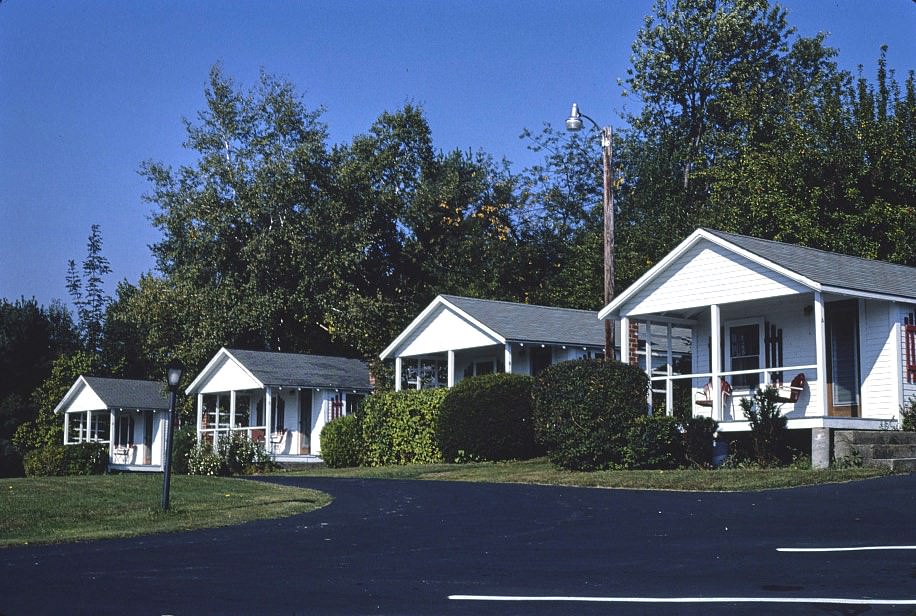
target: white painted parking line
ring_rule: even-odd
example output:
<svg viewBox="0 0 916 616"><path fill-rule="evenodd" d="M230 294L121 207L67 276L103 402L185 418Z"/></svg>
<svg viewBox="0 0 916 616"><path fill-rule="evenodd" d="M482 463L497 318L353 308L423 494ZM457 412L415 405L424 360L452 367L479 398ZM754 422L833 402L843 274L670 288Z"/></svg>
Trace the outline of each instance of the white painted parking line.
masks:
<svg viewBox="0 0 916 616"><path fill-rule="evenodd" d="M916 550L916 545L900 545L898 546L865 546L843 547L826 547L804 548L791 548L785 547L775 549L779 552L843 552L866 551L882 551L905 550Z"/></svg>
<svg viewBox="0 0 916 616"><path fill-rule="evenodd" d="M566 596L512 596L490 595L450 595L448 599L458 601L529 602L584 602L619 603L692 604L735 603L788 604L833 604L856 605L916 605L916 599L872 599L813 597L588 597Z"/></svg>

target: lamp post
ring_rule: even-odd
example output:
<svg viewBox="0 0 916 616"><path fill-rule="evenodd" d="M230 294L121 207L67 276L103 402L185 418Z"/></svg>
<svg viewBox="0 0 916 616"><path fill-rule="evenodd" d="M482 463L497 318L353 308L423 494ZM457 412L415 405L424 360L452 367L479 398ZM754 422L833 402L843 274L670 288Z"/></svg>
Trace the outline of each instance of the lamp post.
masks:
<svg viewBox="0 0 916 616"><path fill-rule="evenodd" d="M566 127L568 131L575 132L582 129L582 117L591 122L595 129L600 132L603 157L603 204L604 224L603 228L604 246L604 302L606 306L614 299L615 249L615 234L613 192L611 182L612 146L612 130L610 126L602 128L590 117L580 112L577 104L573 103L570 115L566 121ZM614 329L611 319L606 319L604 324L605 328L605 359L616 359L614 343Z"/></svg>
<svg viewBox="0 0 916 616"><path fill-rule="evenodd" d="M182 375L184 368L180 361L172 360L167 367L167 382L170 393L170 399L166 430L166 445L165 458L163 462L163 487L161 505L163 511L168 511L169 507L170 487L170 475L174 427L175 410L177 391Z"/></svg>

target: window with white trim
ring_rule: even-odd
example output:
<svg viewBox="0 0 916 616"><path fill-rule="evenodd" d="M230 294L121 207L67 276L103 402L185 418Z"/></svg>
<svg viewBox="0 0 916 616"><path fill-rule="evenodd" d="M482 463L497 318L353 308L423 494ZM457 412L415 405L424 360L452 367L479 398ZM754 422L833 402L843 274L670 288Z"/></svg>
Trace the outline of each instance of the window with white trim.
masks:
<svg viewBox="0 0 916 616"><path fill-rule="evenodd" d="M726 358L726 371L756 370L762 368L761 353L763 348L762 335L763 328L761 319L746 319L748 320L732 321L727 323ZM760 384L760 373L751 373L730 376L727 380L731 381L732 389L756 389Z"/></svg>

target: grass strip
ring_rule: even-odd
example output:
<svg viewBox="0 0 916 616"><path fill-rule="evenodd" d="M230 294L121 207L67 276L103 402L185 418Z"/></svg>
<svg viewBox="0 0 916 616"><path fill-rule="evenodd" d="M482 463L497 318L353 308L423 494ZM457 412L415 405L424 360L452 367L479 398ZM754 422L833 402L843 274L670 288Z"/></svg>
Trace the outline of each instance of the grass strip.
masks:
<svg viewBox="0 0 916 616"><path fill-rule="evenodd" d="M490 463L411 465L342 469L315 467L288 472L292 475L309 476L464 481L500 483L520 483L609 488L696 491L749 491L843 482L887 475L889 471L872 468L859 468L818 470L791 468L776 468L770 469L748 468L707 470L693 469L662 470L618 470L587 472L568 471L556 468L543 457L533 460Z"/></svg>
<svg viewBox="0 0 916 616"><path fill-rule="evenodd" d="M314 510L330 503L330 497L320 492L231 478L191 476L173 476L171 481L170 511L161 512L162 475L137 473L99 476L8 478L0 479L0 546L123 537L233 525L257 519L278 518Z"/></svg>

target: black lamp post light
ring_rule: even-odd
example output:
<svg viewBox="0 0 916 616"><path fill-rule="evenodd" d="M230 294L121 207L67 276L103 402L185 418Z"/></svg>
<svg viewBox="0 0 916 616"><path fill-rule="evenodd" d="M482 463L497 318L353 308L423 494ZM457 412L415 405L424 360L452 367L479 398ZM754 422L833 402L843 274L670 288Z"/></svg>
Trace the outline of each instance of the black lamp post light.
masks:
<svg viewBox="0 0 916 616"><path fill-rule="evenodd" d="M165 458L163 462L163 487L161 505L163 511L168 511L169 507L170 489L170 476L176 400L178 387L185 367L177 360L172 360L167 367L167 383L170 393L170 399L166 429L166 447Z"/></svg>
<svg viewBox="0 0 916 616"><path fill-rule="evenodd" d="M580 112L577 104L573 103L570 115L565 123L568 131L575 132L581 130L583 124L582 118L588 120L600 134L603 157L603 203L604 225L603 229L604 243L604 305L610 304L615 295L614 287L615 265L615 234L613 193L611 183L612 147L612 130L610 126L602 128L590 117ZM605 319L605 358L609 360L615 360L614 339L614 328L610 319Z"/></svg>

